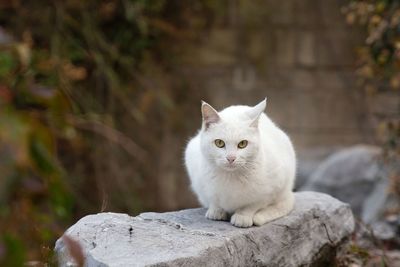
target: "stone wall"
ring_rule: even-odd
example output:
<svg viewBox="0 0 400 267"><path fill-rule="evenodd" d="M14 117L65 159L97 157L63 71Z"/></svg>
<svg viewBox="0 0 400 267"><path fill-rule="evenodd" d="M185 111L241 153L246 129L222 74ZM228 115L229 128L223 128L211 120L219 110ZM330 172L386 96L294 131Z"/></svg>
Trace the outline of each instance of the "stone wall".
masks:
<svg viewBox="0 0 400 267"><path fill-rule="evenodd" d="M327 0L287 0L283 1L267 0L243 1L229 1L223 16L211 27L211 31L198 42L179 46L182 57L181 66L174 70L175 76L185 83L188 91L196 94L192 102L182 104L187 105L186 112L182 118L185 122L183 135L175 134L181 130L168 129L163 140L165 146L173 149L164 150L163 160L160 166L159 186L162 209L167 210L195 206L196 202L187 189L188 185L182 164L175 160L181 158L186 141L190 135L194 135L200 124L200 99L205 100L219 109L232 104L256 104L266 96L268 97L267 112L292 138L301 162L300 180L310 172L320 160L336 148L364 142L371 141L371 131L366 114L365 100L360 91L356 89L356 79L354 75L355 53L356 46L362 42L358 29L348 27L340 10L347 1Z"/></svg>
<svg viewBox="0 0 400 267"><path fill-rule="evenodd" d="M191 47L185 52L189 54L182 71L190 78L191 85L205 91L205 99L219 108L236 103L255 104L265 96L269 98L268 109L269 115L291 134L297 148L301 150L318 146L342 146L365 141L368 137L365 116L365 102L362 96L355 88L354 65L356 57L356 46L362 42L356 29L351 29L346 24L340 10L345 1L329 0L325 1L309 0L303 1L287 0L285 1L232 1L231 10L223 22L219 22L202 42Z"/></svg>

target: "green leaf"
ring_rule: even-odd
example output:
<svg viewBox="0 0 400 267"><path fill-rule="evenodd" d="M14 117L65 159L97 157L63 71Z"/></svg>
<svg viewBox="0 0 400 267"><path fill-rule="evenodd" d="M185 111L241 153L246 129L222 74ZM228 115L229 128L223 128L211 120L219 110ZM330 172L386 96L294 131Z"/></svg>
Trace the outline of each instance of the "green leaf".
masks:
<svg viewBox="0 0 400 267"><path fill-rule="evenodd" d="M71 196L67 190L66 186L61 178L61 176L57 175L51 179L51 181L49 187L50 199L53 209L57 217L67 220L70 219L71 212L73 207L73 200Z"/></svg>
<svg viewBox="0 0 400 267"><path fill-rule="evenodd" d="M13 56L10 52L6 51L1 51L0 54L0 77L4 77L7 75L15 68L16 64Z"/></svg>
<svg viewBox="0 0 400 267"><path fill-rule="evenodd" d="M58 167L50 152L49 151L41 140L34 136L31 141L30 146L30 154L32 159L36 165L39 170L45 174L52 174L58 172Z"/></svg>
<svg viewBox="0 0 400 267"><path fill-rule="evenodd" d="M23 244L22 241L10 234L6 233L3 237L3 243L5 247L6 252L5 255L5 259L0 259L0 264L3 266L13 266L17 267L20 266L24 266L25 259L26 253L26 249Z"/></svg>

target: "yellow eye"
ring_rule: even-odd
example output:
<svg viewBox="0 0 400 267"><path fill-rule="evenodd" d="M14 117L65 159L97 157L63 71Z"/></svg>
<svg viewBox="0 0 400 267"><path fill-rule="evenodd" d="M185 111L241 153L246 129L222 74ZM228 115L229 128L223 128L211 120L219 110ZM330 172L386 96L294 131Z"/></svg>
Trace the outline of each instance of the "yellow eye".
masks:
<svg viewBox="0 0 400 267"><path fill-rule="evenodd" d="M246 147L248 145L248 141L246 140L242 140L242 141L238 143L238 148L242 149Z"/></svg>
<svg viewBox="0 0 400 267"><path fill-rule="evenodd" d="M224 141L220 139L217 139L214 141L216 146L220 148L223 148L225 145Z"/></svg>

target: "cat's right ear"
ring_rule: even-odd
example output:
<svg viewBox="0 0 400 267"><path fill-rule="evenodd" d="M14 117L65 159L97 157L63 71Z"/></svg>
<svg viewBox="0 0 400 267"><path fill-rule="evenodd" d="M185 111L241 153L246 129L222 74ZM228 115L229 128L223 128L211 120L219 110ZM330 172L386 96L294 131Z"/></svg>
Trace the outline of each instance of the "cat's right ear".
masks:
<svg viewBox="0 0 400 267"><path fill-rule="evenodd" d="M210 105L207 103L203 101L202 102L201 109L203 121L206 130L212 123L217 123L220 119L220 118L217 111Z"/></svg>

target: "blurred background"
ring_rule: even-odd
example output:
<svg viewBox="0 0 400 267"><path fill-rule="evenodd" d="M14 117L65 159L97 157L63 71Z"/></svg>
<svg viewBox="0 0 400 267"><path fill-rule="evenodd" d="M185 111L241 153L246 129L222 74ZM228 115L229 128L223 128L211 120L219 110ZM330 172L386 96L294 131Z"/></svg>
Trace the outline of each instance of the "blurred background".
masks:
<svg viewBox="0 0 400 267"><path fill-rule="evenodd" d="M54 242L66 228L84 215L105 211L122 212L135 215L143 211L167 211L199 206L189 187L181 156L187 141L201 125L200 100L205 100L219 110L231 104L253 105L268 96L267 114L291 136L298 154L299 163L296 190L314 190L327 192L351 204L361 224L376 225L376 231L382 234L371 242L359 243L362 234L356 237L344 263L364 263L376 260L389 261L390 256L378 252L399 247L399 210L400 180L399 175L400 93L400 1L392 0L347 1L327 0L253 0L190 1L168 0L80 0L48 1L0 0L0 266L20 266L27 262L32 266L39 266L50 259Z"/></svg>

